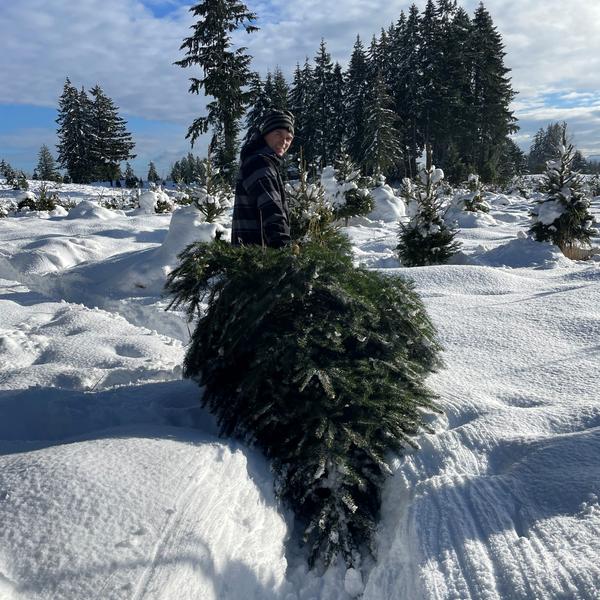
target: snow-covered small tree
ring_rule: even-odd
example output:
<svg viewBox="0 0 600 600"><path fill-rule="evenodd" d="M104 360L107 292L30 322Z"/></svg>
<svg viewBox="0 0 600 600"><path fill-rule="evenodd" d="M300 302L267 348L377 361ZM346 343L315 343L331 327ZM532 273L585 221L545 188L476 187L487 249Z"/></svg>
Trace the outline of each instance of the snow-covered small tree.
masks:
<svg viewBox="0 0 600 600"><path fill-rule="evenodd" d="M451 256L457 252L460 247L460 243L454 240L457 230L449 226L444 219L445 210L440 190L444 175L442 169L436 169L433 165L428 168L422 168L416 181L404 178L402 195L407 205L408 211L412 215L408 224L400 223L400 239L397 248L400 260L404 266L420 266L446 263Z"/></svg>
<svg viewBox="0 0 600 600"><path fill-rule="evenodd" d="M383 483L391 472L388 459L407 446L415 446L412 437L427 426L421 411L434 408L434 397L424 384L425 378L438 364L438 347L433 326L411 284L401 278L353 267L350 243L338 233L329 237L326 243L308 239L297 253L293 247L274 249L254 245L236 246L220 241L190 245L180 256L181 264L169 275L168 290L174 295L173 306L186 306L191 321L198 318L184 362L184 373L204 387L202 402L216 417L222 434L237 436L259 447L272 462L277 495L294 510L308 550L310 564L329 564L340 554L348 565L353 564L359 552L370 550L378 518Z"/></svg>
<svg viewBox="0 0 600 600"><path fill-rule="evenodd" d="M0 163L0 173L5 179L5 183L10 186L12 186L16 183L17 173L13 167L3 159Z"/></svg>
<svg viewBox="0 0 600 600"><path fill-rule="evenodd" d="M179 202L184 204L193 203L204 216L207 223L213 223L231 207L233 202L232 195L232 189L221 175L219 170L214 164L210 156L201 161L199 165L199 175L195 182L188 185L179 186L183 194L183 198Z"/></svg>
<svg viewBox="0 0 600 600"><path fill-rule="evenodd" d="M374 206L374 201L368 189L368 179L361 174L360 169L352 160L348 153L343 152L334 164L334 174L336 185L335 195L332 202L334 212L333 219L344 219L347 226L348 219L357 216L366 215L372 211Z"/></svg>
<svg viewBox="0 0 600 600"><path fill-rule="evenodd" d="M590 244L590 236L596 232L592 227L594 219L590 212L590 201L583 188L582 177L572 169L575 151L573 145L568 142L565 128L564 127L561 141L556 148L556 157L549 161L539 189L546 197L538 201L531 212L532 222L529 232L537 241L550 241L558 246L567 257L577 252L576 248Z"/></svg>
<svg viewBox="0 0 600 600"><path fill-rule="evenodd" d="M334 220L334 212L333 207L320 180L310 182L307 168L301 153L299 161L299 179L286 184L286 195L289 207L290 225L290 233L293 240L300 241L304 240L309 236L315 239L321 239L329 234Z"/></svg>
<svg viewBox="0 0 600 600"><path fill-rule="evenodd" d="M13 184L13 190L20 190L25 191L29 189L29 185L26 174L22 171L18 171L16 178Z"/></svg>
<svg viewBox="0 0 600 600"><path fill-rule="evenodd" d="M467 177L466 186L468 192L461 195L460 200L462 207L469 212L480 212L489 213L491 207L484 198L484 189L479 175L472 173Z"/></svg>

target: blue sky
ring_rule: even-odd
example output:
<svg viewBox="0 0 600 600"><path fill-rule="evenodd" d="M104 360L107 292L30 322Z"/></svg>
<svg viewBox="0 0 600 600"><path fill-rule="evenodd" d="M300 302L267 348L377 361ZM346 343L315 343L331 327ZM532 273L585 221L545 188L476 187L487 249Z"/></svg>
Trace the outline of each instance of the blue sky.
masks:
<svg viewBox="0 0 600 600"><path fill-rule="evenodd" d="M173 162L191 149L184 136L191 121L203 113L204 99L186 92L192 71L171 65L183 55L179 48L193 21L188 9L193 3L176 0L80 0L76 3L59 0L22 0L0 4L0 55L2 59L0 73L0 156L18 168L32 171L41 144L46 144L54 151L56 140L56 105L67 75L75 86L91 89L97 82L117 104L135 138L138 157L132 163L140 175L144 175L151 159L165 175ZM593 0L490 0L485 3L503 37L507 54L505 62L512 70L513 88L519 92L513 106L522 128L515 138L525 150L537 129L551 121L567 120L577 146L587 155L600 155L600 37L597 29L600 22L600 2ZM410 2L391 0L338 0L329 3L322 0L247 0L248 7L259 15L260 31L251 35L239 33L235 40L247 46L254 57L253 67L262 73L279 65L289 78L296 63L314 55L323 36L335 61L347 62L357 32L366 42L410 7ZM461 5L472 15L479 0L462 0ZM193 151L204 154L207 140L201 138ZM415 2L422 9L425 0Z"/></svg>

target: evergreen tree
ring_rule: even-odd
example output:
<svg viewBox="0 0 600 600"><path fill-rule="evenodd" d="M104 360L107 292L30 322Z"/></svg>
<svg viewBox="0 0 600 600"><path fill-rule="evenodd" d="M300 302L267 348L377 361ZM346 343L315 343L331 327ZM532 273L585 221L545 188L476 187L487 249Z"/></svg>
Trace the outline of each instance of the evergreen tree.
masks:
<svg viewBox="0 0 600 600"><path fill-rule="evenodd" d="M514 178L525 174L527 167L527 158L525 154L511 138L507 137L501 151L498 172L498 182L505 184Z"/></svg>
<svg viewBox="0 0 600 600"><path fill-rule="evenodd" d="M374 209L374 201L368 189L367 178L362 176L359 167L355 164L347 153L342 153L334 163L336 181L339 185L339 189L337 193L338 197L334 199L334 219L344 219L347 226L349 218L368 214Z"/></svg>
<svg viewBox="0 0 600 600"><path fill-rule="evenodd" d="M171 306L186 305L191 321L199 316L184 363L184 374L204 386L202 402L217 418L222 434L244 438L259 447L272 462L277 493L294 511L303 530L311 564L330 564L340 554L348 565L354 564L359 551L370 549L378 517L383 483L389 474L388 456L414 444L412 437L422 429L428 429L420 411L434 408L434 398L424 385L425 378L439 363L435 330L411 284L400 278L353 267L350 244L337 234L325 245L309 240L297 254L292 249L276 250L251 245L236 247L223 242L192 245L181 254L181 265L170 274L167 288L175 296ZM208 310L200 312L202 301L207 301Z"/></svg>
<svg viewBox="0 0 600 600"><path fill-rule="evenodd" d="M517 131L516 120L510 110L509 105L515 95L512 89L508 75L511 70L504 66L504 45L490 15L481 3L474 15L472 27L471 46L473 61L472 86L473 92L473 109L474 119L472 131L472 162L485 182L497 179L500 155L507 136Z"/></svg>
<svg viewBox="0 0 600 600"><path fill-rule="evenodd" d="M367 106L367 99L369 91L367 57L362 43L359 36L357 36L350 60L346 77L347 119L347 146L350 157L357 163L362 161L365 144L365 126Z"/></svg>
<svg viewBox="0 0 600 600"><path fill-rule="evenodd" d="M64 85L63 92L59 100L58 117L56 121L59 126L57 132L58 140L58 161L61 167L66 169L71 180L75 183L87 183L93 179L93 158L91 154L94 143L93 132L90 116L90 103L84 89L78 92L67 77Z"/></svg>
<svg viewBox="0 0 600 600"><path fill-rule="evenodd" d="M202 70L202 78L192 77L189 92L198 94L203 90L206 95L215 98L207 106L207 115L194 120L187 133L193 145L198 136L213 128L209 150L215 157L216 163L231 184L234 180L237 163L237 139L240 128L240 120L252 99L252 91L245 89L251 85L255 74L250 71L251 56L245 54L246 48L242 47L232 51L231 33L241 27L249 33L258 29L251 24L257 17L245 5L237 0L203 0L189 9L198 20L192 27L193 35L184 39L180 49L186 51L186 57L174 63L184 68L198 65Z"/></svg>
<svg viewBox="0 0 600 600"><path fill-rule="evenodd" d="M307 57L302 70L298 63L294 72L292 87L290 91L289 104L290 109L295 118L295 135L294 143L290 153L297 161L300 155L304 156L304 149L307 145L310 133L311 112L313 87L312 84L312 69Z"/></svg>
<svg viewBox="0 0 600 600"><path fill-rule="evenodd" d="M289 98L290 90L282 71L279 67L276 67L273 77L272 84L272 91L269 98L271 106L281 110L288 109L289 107Z"/></svg>
<svg viewBox="0 0 600 600"><path fill-rule="evenodd" d="M435 4L433 0L427 0L424 12L420 22L420 56L421 84L423 92L422 98L419 127L423 133L425 145L430 145L433 149L435 145L433 142L436 130L440 120L438 112L440 105L439 99L440 71L440 38Z"/></svg>
<svg viewBox="0 0 600 600"><path fill-rule="evenodd" d="M377 74L372 88L367 99L367 116L365 126L365 145L363 151L363 163L368 172L378 174L385 174L393 170L401 158L400 135L396 127L397 116L391 108L393 103L381 75Z"/></svg>
<svg viewBox="0 0 600 600"><path fill-rule="evenodd" d="M420 15L417 7L414 3L410 8L405 26L402 19L399 20L393 46L396 68L393 87L394 107L399 119L399 128L401 136L401 144L404 174L411 178L417 175L417 161L423 152L424 144L424 136L420 125L424 93L420 63L421 49L421 36Z"/></svg>
<svg viewBox="0 0 600 600"><path fill-rule="evenodd" d="M118 114L118 108L111 99L102 91L101 86L97 85L89 91L93 99L90 107L93 132L93 144L90 151L94 165L94 170L96 178L110 181L112 186L113 181L120 179L120 162L136 157L131 153L136 144L132 141L132 136L126 129L126 122Z"/></svg>
<svg viewBox="0 0 600 600"><path fill-rule="evenodd" d="M130 163L126 161L126 168L124 174L125 184L127 188L133 188L137 187L137 178Z"/></svg>
<svg viewBox="0 0 600 600"><path fill-rule="evenodd" d="M322 38L319 49L314 61L314 68L312 72L313 83L312 88L311 118L308 124L306 158L309 165L316 160L321 167L331 163L333 159L334 145L330 133L334 120L332 97L333 93L333 65L330 54L327 50L325 42Z"/></svg>
<svg viewBox="0 0 600 600"><path fill-rule="evenodd" d="M260 75L256 74L250 88L252 96L251 106L246 115L245 120L246 132L245 141L248 141L253 134L258 130L270 105L269 101L265 92L265 87L260 77Z"/></svg>
<svg viewBox="0 0 600 600"><path fill-rule="evenodd" d="M36 171L37 178L46 181L56 181L59 176L54 158L51 153L48 147L45 144L41 146L38 156L38 161Z"/></svg>
<svg viewBox="0 0 600 600"><path fill-rule="evenodd" d="M330 156L333 161L340 157L345 145L347 122L346 124L345 95L345 82L341 66L336 62L333 70L331 96L332 118L330 133L331 142L330 147Z"/></svg>
<svg viewBox="0 0 600 600"><path fill-rule="evenodd" d="M547 196L538 202L532 212L532 224L529 231L537 241L550 241L558 246L565 255L571 256L576 248L590 243L590 236L596 233L592 226L593 218L589 211L591 202L585 193L581 176L572 168L576 149L567 141L566 128L563 129L561 142L555 149L555 158L547 162L547 168L539 190Z"/></svg>
<svg viewBox="0 0 600 600"><path fill-rule="evenodd" d="M545 171L547 162L556 157L557 148L560 146L567 124L564 122L560 123L551 123L545 128L540 128L535 135L531 145L528 160L528 165L530 173L541 173Z"/></svg>
<svg viewBox="0 0 600 600"><path fill-rule="evenodd" d="M158 173L154 164L154 162L150 161L149 166L149 170L147 176L147 181L152 183L157 184L162 180L158 174Z"/></svg>
<svg viewBox="0 0 600 600"><path fill-rule="evenodd" d="M403 195L412 216L408 224L401 223L399 243L397 247L399 257L403 265L410 267L446 263L450 257L458 251L460 244L454 240L457 231L449 227L444 220L444 210L440 194L440 187L444 176L443 171L432 166L421 169L416 182L408 179L403 179Z"/></svg>

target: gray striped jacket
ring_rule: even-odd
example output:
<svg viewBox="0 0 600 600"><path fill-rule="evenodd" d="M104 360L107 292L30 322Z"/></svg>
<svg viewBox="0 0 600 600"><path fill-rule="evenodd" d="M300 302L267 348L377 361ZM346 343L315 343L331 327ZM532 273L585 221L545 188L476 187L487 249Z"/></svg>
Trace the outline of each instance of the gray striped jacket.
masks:
<svg viewBox="0 0 600 600"><path fill-rule="evenodd" d="M289 216L284 187L279 171L281 160L265 143L262 137L252 141L242 149L241 156L242 160L236 184L232 229L232 245L248 244L255 244L278 248L290 243Z"/></svg>

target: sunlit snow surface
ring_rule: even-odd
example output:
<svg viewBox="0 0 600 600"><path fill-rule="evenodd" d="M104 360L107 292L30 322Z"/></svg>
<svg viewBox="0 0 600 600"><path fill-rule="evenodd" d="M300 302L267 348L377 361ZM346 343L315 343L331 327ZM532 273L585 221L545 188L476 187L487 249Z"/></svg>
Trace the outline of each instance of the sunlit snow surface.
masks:
<svg viewBox="0 0 600 600"><path fill-rule="evenodd" d="M161 287L183 243L215 235L189 208L177 213L170 232L171 215L110 211L87 203L67 215L32 214L0 220L0 600L66 599L341 600L359 596L371 600L419 600L600 599L600 295L600 262L571 262L553 247L526 239L528 201L500 194L487 199L493 209L489 215L457 214L463 251L447 266L401 269L394 252L398 227L394 220L352 222L348 228L359 264L412 278L439 330L446 367L428 380L446 414L430 418L436 434L419 437L421 449L395 461L396 471L385 487L377 559L348 572L340 564L323 574L306 571L288 512L274 499L272 475L261 454L236 441L218 438L212 418L199 408L200 389L180 376L189 329L181 313L166 313ZM93 201L103 191L86 185L65 188L75 201ZM0 200L13 193L0 184ZM379 209L381 218L395 211Z"/></svg>

